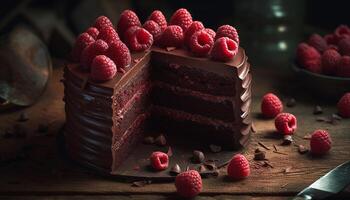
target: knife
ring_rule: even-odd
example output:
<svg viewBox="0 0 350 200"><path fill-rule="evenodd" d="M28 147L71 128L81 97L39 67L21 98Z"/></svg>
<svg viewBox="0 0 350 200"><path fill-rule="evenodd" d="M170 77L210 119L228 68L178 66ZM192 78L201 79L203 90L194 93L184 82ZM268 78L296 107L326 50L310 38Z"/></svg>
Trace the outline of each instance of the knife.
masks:
<svg viewBox="0 0 350 200"><path fill-rule="evenodd" d="M334 195L338 193L343 190L346 186L350 184L350 161L348 161L338 166L319 179L303 190L294 197L293 200L319 200L325 199Z"/></svg>

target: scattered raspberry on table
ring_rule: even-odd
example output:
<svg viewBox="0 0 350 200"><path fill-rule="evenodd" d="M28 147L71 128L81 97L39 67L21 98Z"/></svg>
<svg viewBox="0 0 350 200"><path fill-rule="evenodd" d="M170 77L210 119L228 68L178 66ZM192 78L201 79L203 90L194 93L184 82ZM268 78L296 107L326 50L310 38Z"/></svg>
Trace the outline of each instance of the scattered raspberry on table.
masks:
<svg viewBox="0 0 350 200"><path fill-rule="evenodd" d="M200 174L195 170L188 170L190 171L183 172L176 176L175 182L175 186L178 194L183 197L188 198L192 198L196 196L201 192L202 188L202 180Z"/></svg>

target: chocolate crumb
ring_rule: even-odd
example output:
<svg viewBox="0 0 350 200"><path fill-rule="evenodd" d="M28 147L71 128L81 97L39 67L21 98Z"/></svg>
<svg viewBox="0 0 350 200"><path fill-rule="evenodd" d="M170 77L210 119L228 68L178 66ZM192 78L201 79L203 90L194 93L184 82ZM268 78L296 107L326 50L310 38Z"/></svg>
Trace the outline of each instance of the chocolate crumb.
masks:
<svg viewBox="0 0 350 200"><path fill-rule="evenodd" d="M273 146L276 152L277 151L278 151L277 147L274 143Z"/></svg>
<svg viewBox="0 0 350 200"><path fill-rule="evenodd" d="M261 142L258 142L258 144L267 150L270 150L270 148L266 146L266 145Z"/></svg>
<svg viewBox="0 0 350 200"><path fill-rule="evenodd" d="M296 106L296 100L293 98L291 98L287 100L286 106L288 107L292 107Z"/></svg>
<svg viewBox="0 0 350 200"><path fill-rule="evenodd" d="M298 151L300 154L304 154L308 152L310 150L308 149L303 145L298 145Z"/></svg>
<svg viewBox="0 0 350 200"><path fill-rule="evenodd" d="M203 153L203 152L196 150L194 150L193 153L192 161L195 163L202 163L204 161L205 157Z"/></svg>
<svg viewBox="0 0 350 200"><path fill-rule="evenodd" d="M286 168L282 171L285 173L290 173L292 169L292 167L290 166Z"/></svg>
<svg viewBox="0 0 350 200"><path fill-rule="evenodd" d="M200 173L208 170L206 168L204 165L200 165L198 168L198 172Z"/></svg>
<svg viewBox="0 0 350 200"><path fill-rule="evenodd" d="M19 117L17 121L22 122L28 121L29 119L28 114L26 112L22 112Z"/></svg>
<svg viewBox="0 0 350 200"><path fill-rule="evenodd" d="M176 49L176 47L166 47L166 51L172 51Z"/></svg>
<svg viewBox="0 0 350 200"><path fill-rule="evenodd" d="M259 148L257 148L254 153L254 160L265 160L266 158L265 159L266 153L265 151L261 151Z"/></svg>
<svg viewBox="0 0 350 200"><path fill-rule="evenodd" d="M174 176L175 176L181 173L181 169L179 165L177 164L176 164L170 169L169 173Z"/></svg>
<svg viewBox="0 0 350 200"><path fill-rule="evenodd" d="M148 136L144 138L143 143L146 144L154 144L155 141L153 137L149 136Z"/></svg>
<svg viewBox="0 0 350 200"><path fill-rule="evenodd" d="M323 110L321 106L317 105L314 107L314 109L313 114L316 115L322 114L323 112Z"/></svg>
<svg viewBox="0 0 350 200"><path fill-rule="evenodd" d="M150 181L144 180L140 181L134 181L132 184L133 187L143 187L149 184L151 184L151 181L149 180Z"/></svg>
<svg viewBox="0 0 350 200"><path fill-rule="evenodd" d="M216 170L217 168L217 167L214 161L213 161L208 160L204 162L204 166L205 165L207 169L213 171L211 170Z"/></svg>
<svg viewBox="0 0 350 200"><path fill-rule="evenodd" d="M323 122L325 122L330 123L331 121L332 120L326 117L320 116L321 117L316 117L316 121Z"/></svg>
<svg viewBox="0 0 350 200"><path fill-rule="evenodd" d="M169 157L173 156L173 152L171 147L169 146L167 153L167 154Z"/></svg>
<svg viewBox="0 0 350 200"><path fill-rule="evenodd" d="M209 147L212 152L215 153L221 152L222 149L221 146L216 145L212 144L210 144Z"/></svg>
<svg viewBox="0 0 350 200"><path fill-rule="evenodd" d="M155 144L157 144L159 146L165 146L167 143L165 136L162 134L158 136L155 140Z"/></svg>
<svg viewBox="0 0 350 200"><path fill-rule="evenodd" d="M342 120L343 118L337 114L333 113L332 116L332 118L338 120Z"/></svg>
<svg viewBox="0 0 350 200"><path fill-rule="evenodd" d="M280 187L283 188L287 186L289 184L287 183L284 184Z"/></svg>
<svg viewBox="0 0 350 200"><path fill-rule="evenodd" d="M282 145L290 145L293 141L292 135L284 135L284 136L283 140Z"/></svg>
<svg viewBox="0 0 350 200"><path fill-rule="evenodd" d="M303 136L303 139L310 140L311 139L311 135L309 134L305 134L307 135Z"/></svg>

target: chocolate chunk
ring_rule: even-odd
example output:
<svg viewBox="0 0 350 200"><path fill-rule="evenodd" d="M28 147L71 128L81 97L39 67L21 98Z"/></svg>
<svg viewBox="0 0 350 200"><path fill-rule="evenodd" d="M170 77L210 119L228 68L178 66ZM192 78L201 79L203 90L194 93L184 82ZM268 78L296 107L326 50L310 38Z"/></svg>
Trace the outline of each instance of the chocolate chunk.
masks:
<svg viewBox="0 0 350 200"><path fill-rule="evenodd" d="M308 149L303 145L298 145L298 151L300 154L304 154L308 152L310 150Z"/></svg>
<svg viewBox="0 0 350 200"><path fill-rule="evenodd" d="M153 137L149 136L148 136L144 138L143 143L146 144L154 144L155 141Z"/></svg>
<svg viewBox="0 0 350 200"><path fill-rule="evenodd" d="M211 170L216 170L217 168L217 167L214 161L206 160L208 161L206 161L203 163L206 167L208 170L213 171Z"/></svg>
<svg viewBox="0 0 350 200"><path fill-rule="evenodd" d="M317 105L314 107L314 109L313 114L316 115L322 114L323 112L323 110L321 106Z"/></svg>
<svg viewBox="0 0 350 200"><path fill-rule="evenodd" d="M175 176L181 173L181 169L179 165L177 164L176 164L170 169L169 173L174 176Z"/></svg>
<svg viewBox="0 0 350 200"><path fill-rule="evenodd" d="M254 153L254 160L265 160L266 158L265 159L266 153L265 151L261 151L259 148L257 148Z"/></svg>
<svg viewBox="0 0 350 200"><path fill-rule="evenodd" d="M282 145L290 145L293 141L292 135L284 135L284 136L283 140Z"/></svg>
<svg viewBox="0 0 350 200"><path fill-rule="evenodd" d="M29 119L28 114L26 112L22 112L19 117L17 121L22 122L28 121Z"/></svg>
<svg viewBox="0 0 350 200"><path fill-rule="evenodd" d="M193 156L192 161L195 163L202 163L204 161L205 157L203 153L203 152L196 150L193 151Z"/></svg>
<svg viewBox="0 0 350 200"><path fill-rule="evenodd" d="M208 170L206 168L204 165L200 165L198 168L198 172L200 172L200 173Z"/></svg>
<svg viewBox="0 0 350 200"><path fill-rule="evenodd" d="M165 136L162 134L158 136L155 140L155 144L157 144L159 146L165 146L167 143Z"/></svg>
<svg viewBox="0 0 350 200"><path fill-rule="evenodd" d="M296 100L293 98L291 98L287 100L286 106L288 107L292 107L296 106Z"/></svg>
<svg viewBox="0 0 350 200"><path fill-rule="evenodd" d="M210 144L209 147L212 152L215 153L221 152L222 149L221 146L216 145L212 144Z"/></svg>

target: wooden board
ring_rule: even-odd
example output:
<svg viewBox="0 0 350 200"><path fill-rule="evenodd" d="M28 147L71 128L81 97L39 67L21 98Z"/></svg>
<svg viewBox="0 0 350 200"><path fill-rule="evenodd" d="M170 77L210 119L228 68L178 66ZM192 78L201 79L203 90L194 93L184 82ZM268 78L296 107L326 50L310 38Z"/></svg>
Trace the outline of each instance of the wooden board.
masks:
<svg viewBox="0 0 350 200"><path fill-rule="evenodd" d="M256 70L254 74L254 91L253 106L254 124L256 131L253 135L252 140L245 153L251 165L252 172L250 177L242 181L233 182L227 179L225 168L221 169L219 178L209 178L204 180L203 195L247 195L259 196L263 195L282 196L294 195L331 169L350 158L350 119L344 119L335 125L322 122L316 122L315 117L312 113L314 104L321 104L325 111L324 117L336 112L335 104L314 100L312 96L302 95L292 87L290 80L282 80L289 84L289 88L281 90L281 82L276 82L278 87L268 80L275 80L268 77L273 74L264 74L262 70ZM15 109L0 114L0 133L18 123L22 124L27 132L27 138L20 138L0 139L0 154L2 158L0 165L0 195L20 195L35 194L65 195L76 194L82 195L92 194L96 195L133 194L172 195L175 190L173 183L154 183L141 187L131 187L131 183L122 182L95 174L94 172L77 165L64 157L58 148L56 136L64 122L63 86L59 81L62 75L62 68L55 68L53 76L46 92L39 102L29 108ZM284 110L296 115L298 119L298 130L294 138L296 143L308 146L308 140L303 139L303 136L315 130L320 128L329 130L334 143L332 150L328 155L318 158L313 157L308 154L300 156L295 146L280 146L281 138L274 130L274 124L273 120L262 119L259 114L260 106L260 99L263 94L270 91L284 91L286 93L278 92L283 98L292 95L297 99L297 106ZM259 147L258 142L262 142L272 150L266 150L269 162L273 167L263 167L261 161L253 161L254 150ZM49 123L48 133L37 133L39 123ZM21 123L16 121L22 111L28 112L29 120ZM280 152L286 153L287 155L272 152L274 143ZM345 191L345 196L350 194L349 189ZM57 67L63 63L56 63Z"/></svg>

